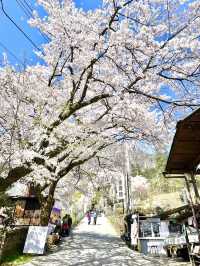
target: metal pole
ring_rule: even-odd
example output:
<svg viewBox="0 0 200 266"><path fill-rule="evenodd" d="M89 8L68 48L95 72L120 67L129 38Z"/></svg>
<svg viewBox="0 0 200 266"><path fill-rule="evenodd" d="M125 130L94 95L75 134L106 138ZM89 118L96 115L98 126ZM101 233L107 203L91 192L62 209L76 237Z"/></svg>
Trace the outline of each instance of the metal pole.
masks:
<svg viewBox="0 0 200 266"><path fill-rule="evenodd" d="M130 168L129 156L128 149L128 145L125 141L124 149L125 147L125 165L124 170L125 192L126 209L126 214L128 214L130 210L130 184L129 180Z"/></svg>
<svg viewBox="0 0 200 266"><path fill-rule="evenodd" d="M127 172L127 207L129 213L130 211L130 187L129 176Z"/></svg>

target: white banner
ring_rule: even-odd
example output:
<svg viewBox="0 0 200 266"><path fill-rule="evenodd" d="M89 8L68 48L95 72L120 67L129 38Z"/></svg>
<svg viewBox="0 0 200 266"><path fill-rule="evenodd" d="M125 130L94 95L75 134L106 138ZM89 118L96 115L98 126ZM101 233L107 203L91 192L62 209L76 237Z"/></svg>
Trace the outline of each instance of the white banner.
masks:
<svg viewBox="0 0 200 266"><path fill-rule="evenodd" d="M47 236L48 230L48 226L45 227L41 226L30 226L28 232L24 248L23 253L36 254L43 254Z"/></svg>

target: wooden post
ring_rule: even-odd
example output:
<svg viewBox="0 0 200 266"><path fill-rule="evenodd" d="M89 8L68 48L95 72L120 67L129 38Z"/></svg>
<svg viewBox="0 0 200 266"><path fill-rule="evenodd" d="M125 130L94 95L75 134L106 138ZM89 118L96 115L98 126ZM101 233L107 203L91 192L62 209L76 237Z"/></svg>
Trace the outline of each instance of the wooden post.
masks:
<svg viewBox="0 0 200 266"><path fill-rule="evenodd" d="M196 182L196 179L194 173L191 173L190 178L191 176L191 183L192 183L195 195L195 203L198 204L200 203L200 197Z"/></svg>
<svg viewBox="0 0 200 266"><path fill-rule="evenodd" d="M193 215L195 226L196 231L198 236L198 240L200 244L200 235L198 225L197 219L194 207L191 193L190 188L190 184L187 178L187 175L185 175L185 179L186 185L188 191L189 197L190 202L189 203L191 207ZM191 261L192 265L194 265L194 261L190 254L191 250L190 251L190 246L188 244L190 243L187 244L188 248L190 261ZM187 230L186 233L187 235ZM189 240L187 241L189 242ZM186 231L186 228L185 229Z"/></svg>
<svg viewBox="0 0 200 266"><path fill-rule="evenodd" d="M187 179L187 175L185 175L185 179L186 185L188 192L190 200L190 203L189 203L191 207L194 220L195 225L195 229L196 229L198 236L198 240L200 244L200 233L199 231L197 219L195 210L192 197L191 193L190 188L189 180Z"/></svg>
<svg viewBox="0 0 200 266"><path fill-rule="evenodd" d="M122 201L123 214L125 214L125 200L123 198Z"/></svg>

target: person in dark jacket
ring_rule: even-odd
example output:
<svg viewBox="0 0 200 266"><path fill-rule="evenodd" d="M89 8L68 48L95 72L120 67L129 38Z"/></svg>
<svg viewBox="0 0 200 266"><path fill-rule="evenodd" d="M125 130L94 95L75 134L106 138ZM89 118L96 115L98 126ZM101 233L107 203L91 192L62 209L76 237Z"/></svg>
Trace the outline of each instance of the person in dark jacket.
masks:
<svg viewBox="0 0 200 266"><path fill-rule="evenodd" d="M97 212L96 209L93 213L94 226L95 224L96 226L97 220Z"/></svg>
<svg viewBox="0 0 200 266"><path fill-rule="evenodd" d="M68 216L68 221L69 229L69 233L71 231L72 223L72 218L69 214Z"/></svg>
<svg viewBox="0 0 200 266"><path fill-rule="evenodd" d="M62 227L61 217L59 215L59 217L55 222L56 227L55 228L54 232L59 234L60 235L61 235Z"/></svg>
<svg viewBox="0 0 200 266"><path fill-rule="evenodd" d="M67 214L63 217L62 230L62 235L63 237L68 236L69 236L69 225L68 221L69 215Z"/></svg>

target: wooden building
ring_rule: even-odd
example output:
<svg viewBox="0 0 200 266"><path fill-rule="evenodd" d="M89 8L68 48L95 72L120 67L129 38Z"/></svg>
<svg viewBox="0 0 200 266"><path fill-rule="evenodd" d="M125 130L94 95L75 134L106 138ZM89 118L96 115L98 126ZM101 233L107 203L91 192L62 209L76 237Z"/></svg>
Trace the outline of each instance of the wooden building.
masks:
<svg viewBox="0 0 200 266"><path fill-rule="evenodd" d="M36 196L34 191L34 187L31 183L27 185L21 185L21 186L18 192L14 187L14 190L9 193L9 196L14 206L14 214L13 212L14 218L14 224L17 226L21 225L25 226L34 225L40 225L40 214L41 216L40 204Z"/></svg>
<svg viewBox="0 0 200 266"><path fill-rule="evenodd" d="M200 174L200 109L198 109L187 117L177 123L176 131L171 148L166 167L165 172L163 173L166 178L181 178L185 180L185 182L189 197L189 204L188 209L190 209L193 221L193 226L197 236L192 242L188 240L188 247L191 259L195 266L196 261L200 260L200 210L199 206L200 202L200 198L196 178L196 176Z"/></svg>
<svg viewBox="0 0 200 266"><path fill-rule="evenodd" d="M23 197L13 197L11 198L15 205L14 215L15 225L40 225L40 213L41 215L40 205L36 197L25 196Z"/></svg>

